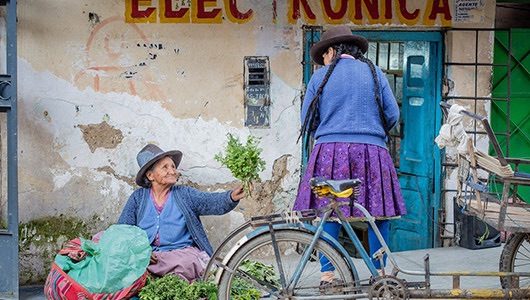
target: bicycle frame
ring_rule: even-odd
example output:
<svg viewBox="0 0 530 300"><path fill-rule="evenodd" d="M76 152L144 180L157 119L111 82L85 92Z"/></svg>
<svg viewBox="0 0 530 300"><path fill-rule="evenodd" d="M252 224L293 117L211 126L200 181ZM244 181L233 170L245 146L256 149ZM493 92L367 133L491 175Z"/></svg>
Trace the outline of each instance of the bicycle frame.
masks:
<svg viewBox="0 0 530 300"><path fill-rule="evenodd" d="M340 206L349 204L331 199L330 204L320 210L293 211L279 214L255 217L243 224L235 230L231 232L216 250L206 268L203 280L208 280L214 264L221 266L217 270L214 283L218 284L223 272L236 272L227 267L228 262L237 250L247 242L260 235L269 234L273 240L276 232L282 230L303 230L314 235L312 241L302 254L301 263L297 266L291 281L288 287L282 286L284 290L292 290L296 285L318 240L322 239L339 251L344 257L349 265L352 273L358 281L354 282L354 286L361 291L362 287L355 265L345 248L338 241L323 230L323 227L334 211L350 239L361 256L371 275L375 279L380 277L373 263L350 224L340 210ZM354 207L360 210L375 233L383 248L375 252L382 256L387 253L387 258L393 266L392 275L400 273L417 276L424 276L425 281L416 282L408 281L407 286L416 288L408 290L410 298L484 298L488 296L494 298L502 298L507 295L514 299L528 299L530 295L530 289L471 289L461 290L460 285L460 278L468 276L503 277L510 276L517 279L521 276L530 277L530 272L431 272L429 262L429 255L424 255L424 271L415 271L400 269L393 255L378 229L374 219L363 206L354 202ZM431 277L440 277L447 276L453 278L453 289L431 289ZM232 240L249 228L254 228L237 241L237 242L221 260L220 254L231 240ZM356 298L367 295L361 293L348 298ZM316 226L311 223L319 216L321 216ZM274 251L279 251L276 245ZM258 288L267 289L262 286ZM279 257L278 252L275 257Z"/></svg>
<svg viewBox="0 0 530 300"><path fill-rule="evenodd" d="M302 272L306 265L317 241L323 239L334 247L343 254L351 268L354 278L358 278L358 273L352 260L346 249L333 237L323 231L324 225L334 212L342 226L366 265L371 275L375 278L379 276L376 268L354 230L342 212L340 207L348 205L350 203L339 202L335 199L330 199L330 203L324 208L317 210L310 210L257 217L245 223L231 233L218 248L212 257L218 259L218 255L228 242L247 228L251 226L255 228L239 240L229 251L225 256L222 261L217 261L221 266L225 266L237 249L247 241L259 235L269 233L274 240L274 231L291 228L305 230L313 233L314 237L312 243L306 248L301 260L302 262L294 273L289 289L296 285ZM359 209L365 217L381 243L382 247L378 252L382 254L386 253L388 258L391 262L395 269L399 270L389 248L377 227L375 220L365 208L359 204L354 203L355 208ZM316 218L311 217L304 219L299 216L313 212L314 216L322 215L316 226L306 222ZM223 267L217 271L215 283L218 283L223 271L228 271ZM213 258L207 266L206 270L210 270L215 262ZM272 220L279 217L285 219L281 222ZM205 274L204 278L208 278L209 274Z"/></svg>

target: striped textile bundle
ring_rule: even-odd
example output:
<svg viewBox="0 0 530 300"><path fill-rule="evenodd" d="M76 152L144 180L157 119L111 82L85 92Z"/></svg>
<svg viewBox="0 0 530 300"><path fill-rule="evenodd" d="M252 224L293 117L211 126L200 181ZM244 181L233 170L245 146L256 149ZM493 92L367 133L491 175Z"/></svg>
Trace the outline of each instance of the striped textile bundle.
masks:
<svg viewBox="0 0 530 300"><path fill-rule="evenodd" d="M46 280L44 287L44 292L47 298L51 300L110 300L128 299L138 294L141 288L145 286L148 274L147 270L135 281L130 286L113 293L105 294L93 294L91 293L73 279L53 261L51 270ZM63 248L59 251L58 255L65 255L69 257L74 261L81 261L86 257L86 253L81 247L81 240L77 238L67 242Z"/></svg>
<svg viewBox="0 0 530 300"><path fill-rule="evenodd" d="M109 300L128 299L136 295L139 291L146 283L148 273L147 271L130 286L114 293L106 294L92 294L67 275L60 267L53 263L52 268L46 280L44 288L44 292L47 298L55 300L63 299L74 300L102 300L104 299Z"/></svg>

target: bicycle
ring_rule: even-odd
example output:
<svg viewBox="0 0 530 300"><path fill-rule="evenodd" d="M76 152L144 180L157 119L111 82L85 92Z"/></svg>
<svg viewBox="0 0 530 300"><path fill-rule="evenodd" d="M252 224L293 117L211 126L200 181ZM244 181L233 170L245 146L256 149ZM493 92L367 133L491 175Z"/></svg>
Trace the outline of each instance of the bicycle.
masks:
<svg viewBox="0 0 530 300"><path fill-rule="evenodd" d="M430 271L428 254L424 258L425 271L409 271L399 268L388 246L379 232L374 219L364 207L354 202L358 195L359 179L341 180L328 180L314 177L310 182L314 193L319 197L329 197L330 203L321 209L297 211L254 217L230 233L213 254L202 280L207 280L215 268L215 281L218 285L218 299L223 300L241 299L236 296L239 290L253 288L259 291L260 299L399 299L418 298L472 298L476 294L478 299L490 294L494 298L530 299L530 289L517 287L508 289L489 290L460 290L460 276L495 276L512 278L518 281L520 276L530 277L530 273L498 272L450 272L436 273ZM374 258L382 262L385 255L392 266L391 274L379 274L354 230L342 213L340 207L351 204L362 212L383 247L374 253ZM339 219L347 235L360 255L370 274L368 278L361 279L354 263L344 246L324 231L323 226L333 214ZM335 272L335 279L331 285L320 286L320 257L325 255ZM453 276L453 289L433 290L430 286L430 276ZM417 282L407 281L396 277L400 272L404 274L424 276L425 280ZM258 274L253 272L248 262L261 264L270 268L270 272ZM245 234L221 257L227 245L243 233ZM337 201L338 198L351 198L350 203Z"/></svg>

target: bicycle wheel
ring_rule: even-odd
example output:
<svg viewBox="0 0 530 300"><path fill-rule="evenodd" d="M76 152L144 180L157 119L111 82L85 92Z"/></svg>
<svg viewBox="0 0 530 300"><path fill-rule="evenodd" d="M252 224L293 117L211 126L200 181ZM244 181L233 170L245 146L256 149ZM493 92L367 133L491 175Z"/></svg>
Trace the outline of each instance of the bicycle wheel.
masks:
<svg viewBox="0 0 530 300"><path fill-rule="evenodd" d="M526 233L512 233L507 240L501 254L499 266L499 270L502 272L530 272L530 234ZM500 277L502 288L515 288L517 285L514 278L508 277ZM518 286L522 288L530 288L530 278L526 277L520 277Z"/></svg>
<svg viewBox="0 0 530 300"><path fill-rule="evenodd" d="M308 247L315 235L302 231L301 230L275 230L275 237L281 257L276 258L271 236L267 233L254 237L238 249L226 265L237 274L232 273L225 270L219 281L219 300L233 300L240 299L240 292L254 287L256 292L253 299L279 299L288 296L296 296L300 299L313 299L322 293L329 293L332 288L334 294L346 285L353 286L354 276L345 258L327 242L321 239L317 243L312 255L316 256L320 253L326 256L335 269L335 277L334 284L325 289L319 286L320 282L320 265L318 257L314 257L308 261L296 285L290 290L285 289L292 281L294 273L302 258L302 253L296 250L297 246ZM265 265L271 272L267 278L259 277L252 272L249 263L256 262L261 265ZM281 274L285 276L281 281Z"/></svg>

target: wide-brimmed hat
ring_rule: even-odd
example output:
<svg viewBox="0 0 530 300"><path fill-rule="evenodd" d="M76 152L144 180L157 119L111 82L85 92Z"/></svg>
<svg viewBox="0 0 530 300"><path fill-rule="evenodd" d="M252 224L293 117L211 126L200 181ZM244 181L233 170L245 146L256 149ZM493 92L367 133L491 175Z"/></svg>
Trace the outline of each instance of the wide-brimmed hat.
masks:
<svg viewBox="0 0 530 300"><path fill-rule="evenodd" d="M322 34L321 40L312 46L310 50L310 56L316 63L320 65L324 65L323 57L322 56L329 47L335 44L347 43L351 43L357 45L364 55L368 48L368 42L365 38L361 36L353 35L350 29L346 26L338 26L331 28Z"/></svg>
<svg viewBox="0 0 530 300"><path fill-rule="evenodd" d="M164 151L157 146L153 144L147 144L137 155L137 161L140 168L136 176L136 183L141 186L145 186L144 177L147 170L160 159L164 157L171 157L175 163L175 167L178 167L182 158L182 152L178 150Z"/></svg>

